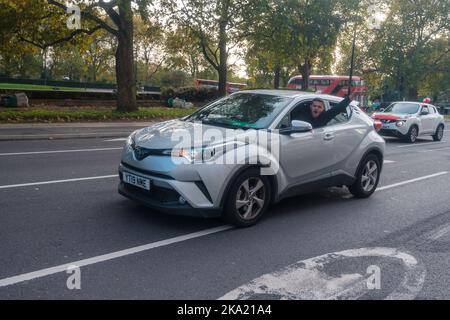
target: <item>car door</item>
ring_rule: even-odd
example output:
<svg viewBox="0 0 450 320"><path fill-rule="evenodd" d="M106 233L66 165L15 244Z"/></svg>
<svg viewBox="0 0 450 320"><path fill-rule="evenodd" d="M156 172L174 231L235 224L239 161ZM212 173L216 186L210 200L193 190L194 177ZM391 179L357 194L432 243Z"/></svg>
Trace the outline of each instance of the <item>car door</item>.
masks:
<svg viewBox="0 0 450 320"><path fill-rule="evenodd" d="M319 128L308 132L302 133L280 134L280 151L279 158L280 166L285 174L289 186L291 186L312 181L331 176L330 168L333 164L333 160L330 154L332 151L333 142L329 136L326 128ZM277 127L279 130L290 126L291 121L296 119L290 115L296 115L299 108L308 108L313 100L306 100L298 104L291 109L280 122Z"/></svg>
<svg viewBox="0 0 450 320"><path fill-rule="evenodd" d="M433 116L430 112L430 108L427 106L425 105L421 107L419 117L421 121L422 127L422 132L419 133L422 134L427 134L432 133L433 129L433 125L434 119L433 121ZM428 114L423 114L425 112Z"/></svg>
<svg viewBox="0 0 450 320"><path fill-rule="evenodd" d="M434 133L436 132L437 128L440 123L440 118L439 114L434 106L429 105L428 107L430 112L431 120L431 132Z"/></svg>
<svg viewBox="0 0 450 320"><path fill-rule="evenodd" d="M332 166L329 170L333 172L333 174L341 174L340 170L345 167L343 164L358 147L368 131L368 125L362 122L358 122L354 115L362 111L349 106L345 112L336 116L324 129L326 135L333 137L329 144L330 153L326 156L330 158ZM331 108L336 107L338 100L330 100L329 103Z"/></svg>

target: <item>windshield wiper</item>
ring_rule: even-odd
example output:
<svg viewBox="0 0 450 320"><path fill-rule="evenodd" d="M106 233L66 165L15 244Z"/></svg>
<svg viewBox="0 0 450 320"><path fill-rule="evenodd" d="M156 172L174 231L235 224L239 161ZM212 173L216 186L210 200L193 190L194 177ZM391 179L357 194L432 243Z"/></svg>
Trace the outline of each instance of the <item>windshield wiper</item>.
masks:
<svg viewBox="0 0 450 320"><path fill-rule="evenodd" d="M222 127L234 129L241 129L245 130L254 129L258 129L248 126L244 126L228 123L216 121L205 119L206 120L201 120L202 123L209 125L221 126Z"/></svg>

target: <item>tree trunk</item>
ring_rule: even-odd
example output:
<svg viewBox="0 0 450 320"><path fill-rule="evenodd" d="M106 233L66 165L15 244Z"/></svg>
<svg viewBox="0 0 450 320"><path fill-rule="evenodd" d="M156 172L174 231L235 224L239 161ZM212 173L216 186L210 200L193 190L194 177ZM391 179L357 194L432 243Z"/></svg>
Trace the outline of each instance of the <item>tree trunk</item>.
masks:
<svg viewBox="0 0 450 320"><path fill-rule="evenodd" d="M409 95L408 99L412 101L417 101L418 99L418 89L413 87L409 89Z"/></svg>
<svg viewBox="0 0 450 320"><path fill-rule="evenodd" d="M116 52L116 70L117 92L117 111L130 112L137 110L136 97L136 87L134 70L133 29L133 25L131 5L131 1L121 1L119 4L119 9L120 23L118 33L118 44Z"/></svg>
<svg viewBox="0 0 450 320"><path fill-rule="evenodd" d="M221 22L219 29L219 48L220 52L218 73L219 79L219 96L227 96L227 62L228 58L227 45L226 24Z"/></svg>
<svg viewBox="0 0 450 320"><path fill-rule="evenodd" d="M299 72L301 73L302 77L302 82L303 82L302 86L302 90L307 91L309 88L309 80L311 73L311 64L309 60L307 59L306 58L304 64L299 66Z"/></svg>
<svg viewBox="0 0 450 320"><path fill-rule="evenodd" d="M279 89L280 85L281 72L281 68L280 65L277 64L274 69L274 84L273 82L274 89Z"/></svg>

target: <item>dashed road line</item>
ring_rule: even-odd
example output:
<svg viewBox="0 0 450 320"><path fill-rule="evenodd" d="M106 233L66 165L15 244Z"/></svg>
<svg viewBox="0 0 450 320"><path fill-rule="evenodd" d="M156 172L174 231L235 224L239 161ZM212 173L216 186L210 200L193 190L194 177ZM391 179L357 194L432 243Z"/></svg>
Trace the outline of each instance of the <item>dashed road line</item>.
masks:
<svg viewBox="0 0 450 320"><path fill-rule="evenodd" d="M94 180L105 179L117 178L119 176L117 174L115 175L99 176L80 178L61 180L45 181L41 182L27 183L22 184L6 185L0 186L0 189L7 189L32 186L45 185L63 183L71 182L86 181Z"/></svg>
<svg viewBox="0 0 450 320"><path fill-rule="evenodd" d="M41 151L31 152L4 153L0 153L0 156L10 156L29 155L48 154L67 153L88 152L94 152L107 151L120 150L124 148L120 147L116 147L114 148L106 148L86 149L65 150Z"/></svg>
<svg viewBox="0 0 450 320"><path fill-rule="evenodd" d="M446 143L448 141L441 141L439 142L426 142L413 144L397 146L397 148L404 148L415 147L426 146L440 144Z"/></svg>
<svg viewBox="0 0 450 320"><path fill-rule="evenodd" d="M390 189L408 184L425 180L441 176L445 175L449 173L448 171L443 171L445 172L441 172L434 174L425 176L414 179L409 180L402 182L396 183L391 185L383 186L385 187L380 187L375 191L381 191Z"/></svg>
<svg viewBox="0 0 450 320"><path fill-rule="evenodd" d="M40 278L58 273L67 271L67 269L75 266L80 268L86 266L95 264L123 257L157 248L162 247L181 242L228 230L234 228L231 226L226 225L204 230L176 237L139 246L94 257L65 264L36 271L15 276L3 279L0 280L0 287L8 286L38 278Z"/></svg>

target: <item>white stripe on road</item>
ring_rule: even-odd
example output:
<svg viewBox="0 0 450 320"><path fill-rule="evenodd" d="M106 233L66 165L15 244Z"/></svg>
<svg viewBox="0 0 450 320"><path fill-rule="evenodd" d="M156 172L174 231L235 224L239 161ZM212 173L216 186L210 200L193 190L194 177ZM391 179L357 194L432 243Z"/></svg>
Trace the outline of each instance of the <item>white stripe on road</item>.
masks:
<svg viewBox="0 0 450 320"><path fill-rule="evenodd" d="M446 143L448 141L441 141L439 142L425 142L413 144L397 146L397 148L402 148L415 147L424 146L440 144Z"/></svg>
<svg viewBox="0 0 450 320"><path fill-rule="evenodd" d="M75 266L80 268L86 266L130 255L173 244L185 241L228 230L234 228L231 226L226 225L205 230L176 237L140 246L94 257L69 263L53 267L32 272L11 277L0 280L0 287L3 287L47 276L66 271L71 267Z"/></svg>
<svg viewBox="0 0 450 320"><path fill-rule="evenodd" d="M394 188L400 186L401 186L412 183L429 179L440 176L448 174L450 172L445 171L444 172L440 172L435 174L422 177L406 181L390 185L378 188L377 189L376 191L381 191Z"/></svg>
<svg viewBox="0 0 450 320"><path fill-rule="evenodd" d="M119 138L115 139L105 140L105 142L114 142L121 141L125 141L129 138Z"/></svg>
<svg viewBox="0 0 450 320"><path fill-rule="evenodd" d="M444 148L430 149L418 151L420 153L425 153L434 151L438 151L450 149L450 147L442 147Z"/></svg>
<svg viewBox="0 0 450 320"><path fill-rule="evenodd" d="M40 182L28 183L21 184L7 185L0 186L0 189L6 189L22 187L53 184L62 183L72 182L85 181L94 180L105 179L116 178L118 177L117 173L116 175L100 176L92 177L80 178L61 180L57 180Z"/></svg>
<svg viewBox="0 0 450 320"><path fill-rule="evenodd" d="M119 150L124 149L121 147L118 147L114 148L107 148L89 149L65 150L45 151L29 152L7 153L0 153L0 156L9 156L28 155L47 154L66 153L87 152L109 151L115 150Z"/></svg>
<svg viewBox="0 0 450 320"><path fill-rule="evenodd" d="M445 225L444 226L439 228L440 229L434 230L430 235L429 233L428 239L433 240L437 240L445 235L450 232L450 223Z"/></svg>

